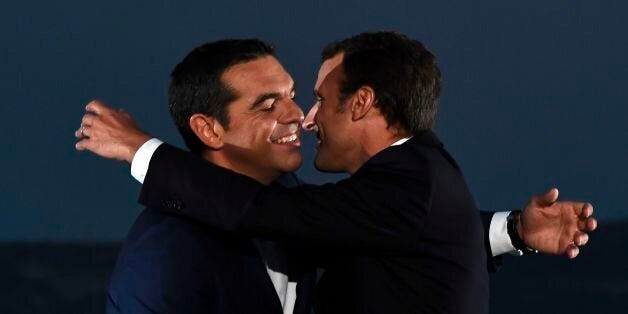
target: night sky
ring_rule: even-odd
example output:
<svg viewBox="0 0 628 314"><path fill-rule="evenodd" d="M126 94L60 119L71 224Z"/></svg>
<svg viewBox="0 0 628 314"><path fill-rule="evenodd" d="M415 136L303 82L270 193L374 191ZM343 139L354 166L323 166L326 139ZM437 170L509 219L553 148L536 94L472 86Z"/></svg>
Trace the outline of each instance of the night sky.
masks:
<svg viewBox="0 0 628 314"><path fill-rule="evenodd" d="M424 5L416 1L364 1L250 2L233 0L228 2L204 1L185 5L162 1L116 1L6 2L0 12L0 87L2 91L0 137L2 143L0 241L105 241L122 239L142 207L136 202L140 186L130 177L129 166L75 151L73 132L78 128L85 104L94 97L131 112L146 131L166 141L183 146L166 108L166 89L171 69L193 48L208 41L231 37L259 37L275 45L279 58L298 84L297 101L305 112L313 102L312 90L323 44L365 31L397 30L421 41L437 55L444 78L437 132L460 165L481 209L506 209L524 206L529 196L557 185L563 198L592 201L601 221L628 219L628 166L628 61L628 3L624 1L443 1ZM305 162L299 173L306 181L322 183L339 178L318 173L312 168L313 136L307 135L303 147Z"/></svg>

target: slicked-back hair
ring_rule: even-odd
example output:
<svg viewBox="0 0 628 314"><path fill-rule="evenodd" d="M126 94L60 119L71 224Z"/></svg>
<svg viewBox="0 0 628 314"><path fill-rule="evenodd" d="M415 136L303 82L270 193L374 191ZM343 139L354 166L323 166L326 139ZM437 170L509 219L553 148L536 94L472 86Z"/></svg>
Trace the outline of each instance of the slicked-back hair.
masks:
<svg viewBox="0 0 628 314"><path fill-rule="evenodd" d="M168 92L169 104L169 111L180 133L189 149L194 153L199 154L204 150L204 145L190 128L189 121L192 115L199 113L211 116L218 120L225 129L229 128L228 106L239 97L233 89L221 80L223 73L232 66L267 56L274 56L274 50L269 44L257 39L226 39L205 44L192 50L174 69L171 75L171 80Z"/></svg>
<svg viewBox="0 0 628 314"><path fill-rule="evenodd" d="M344 77L340 87L340 106L339 110L343 110L346 99L356 92L361 86L369 86L375 91L376 105L381 111L389 126L400 127L407 132L414 133L433 128L440 94L441 73L436 64L435 56L418 41L394 32L376 32L374 33L364 33L339 41L328 44L322 52L322 61L328 60L339 53L344 53L342 65Z"/></svg>

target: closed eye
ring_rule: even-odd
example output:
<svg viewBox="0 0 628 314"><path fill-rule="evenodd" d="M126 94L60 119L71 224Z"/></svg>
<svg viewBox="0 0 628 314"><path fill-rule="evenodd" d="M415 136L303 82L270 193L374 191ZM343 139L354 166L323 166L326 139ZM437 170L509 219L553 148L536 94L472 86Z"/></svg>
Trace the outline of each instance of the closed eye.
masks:
<svg viewBox="0 0 628 314"><path fill-rule="evenodd" d="M315 100L317 103L321 103L325 100L324 99L319 93L315 91L314 94Z"/></svg>
<svg viewBox="0 0 628 314"><path fill-rule="evenodd" d="M323 102L324 102L324 98L320 97L316 97L316 104L319 104L317 105L322 106Z"/></svg>
<svg viewBox="0 0 628 314"><path fill-rule="evenodd" d="M271 112L275 109L275 105L276 99L269 99L262 105L261 110L262 111L267 112Z"/></svg>

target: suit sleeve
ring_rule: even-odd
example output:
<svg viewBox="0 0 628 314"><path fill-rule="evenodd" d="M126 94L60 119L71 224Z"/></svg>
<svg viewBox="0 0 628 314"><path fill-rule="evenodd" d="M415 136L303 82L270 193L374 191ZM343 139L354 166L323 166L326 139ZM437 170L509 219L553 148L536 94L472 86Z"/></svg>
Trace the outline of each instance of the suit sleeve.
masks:
<svg viewBox="0 0 628 314"><path fill-rule="evenodd" d="M214 165L189 153L165 144L159 147L153 156L140 197L140 202L148 206L164 209L225 230L255 236L302 243L316 246L386 251L414 251L421 246L422 227L430 206L430 190L428 174L418 175L416 171L410 173L405 169L394 170L371 167L368 172L359 172L350 178L337 183L318 186L306 184L289 190L277 184L265 186L247 177Z"/></svg>

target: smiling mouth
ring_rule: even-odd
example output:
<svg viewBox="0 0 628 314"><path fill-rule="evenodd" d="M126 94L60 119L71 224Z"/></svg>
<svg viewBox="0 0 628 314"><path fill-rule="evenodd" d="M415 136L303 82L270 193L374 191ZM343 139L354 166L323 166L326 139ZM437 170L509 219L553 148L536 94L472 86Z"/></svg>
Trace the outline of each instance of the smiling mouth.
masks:
<svg viewBox="0 0 628 314"><path fill-rule="evenodd" d="M272 143L279 144L283 144L296 142L299 138L298 134L297 133L293 133L295 134L288 135L271 141Z"/></svg>
<svg viewBox="0 0 628 314"><path fill-rule="evenodd" d="M277 123L269 139L271 143L276 144L287 144L298 145L300 142L300 122L293 122L286 124Z"/></svg>

